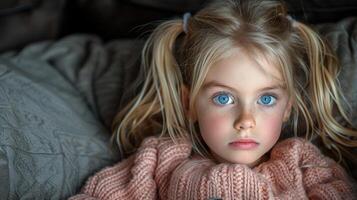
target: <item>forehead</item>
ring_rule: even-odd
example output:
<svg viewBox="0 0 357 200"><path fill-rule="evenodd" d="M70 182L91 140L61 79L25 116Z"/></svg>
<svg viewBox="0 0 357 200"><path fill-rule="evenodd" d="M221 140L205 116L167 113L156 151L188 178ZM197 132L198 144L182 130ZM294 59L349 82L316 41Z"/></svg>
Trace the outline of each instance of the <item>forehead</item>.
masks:
<svg viewBox="0 0 357 200"><path fill-rule="evenodd" d="M239 49L235 49L234 51L230 52L225 55L211 66L205 79L205 83L217 80L217 81L222 82L234 84L235 83L240 83L237 85L242 85L246 84L257 85L257 86L266 84L283 85L283 78L278 66L274 62L267 59L261 54L250 54L245 51Z"/></svg>

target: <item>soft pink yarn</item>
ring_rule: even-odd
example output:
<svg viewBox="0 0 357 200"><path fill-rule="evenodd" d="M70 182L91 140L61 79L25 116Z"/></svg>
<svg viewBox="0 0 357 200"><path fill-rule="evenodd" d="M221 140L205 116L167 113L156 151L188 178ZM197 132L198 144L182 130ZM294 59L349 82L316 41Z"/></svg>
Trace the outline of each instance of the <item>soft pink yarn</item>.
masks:
<svg viewBox="0 0 357 200"><path fill-rule="evenodd" d="M84 199L163 199L199 199L206 200L215 198L220 199L294 199L355 199L354 192L355 185L348 179L344 169L331 159L322 155L318 149L311 143L301 138L291 138L277 144L271 151L270 160L252 169L244 165L236 164L216 164L210 160L196 156L191 157L191 145L185 139L176 144L168 139L161 139L150 137L144 141L137 153L127 159L101 171L89 179L80 194L70 198L71 200Z"/></svg>

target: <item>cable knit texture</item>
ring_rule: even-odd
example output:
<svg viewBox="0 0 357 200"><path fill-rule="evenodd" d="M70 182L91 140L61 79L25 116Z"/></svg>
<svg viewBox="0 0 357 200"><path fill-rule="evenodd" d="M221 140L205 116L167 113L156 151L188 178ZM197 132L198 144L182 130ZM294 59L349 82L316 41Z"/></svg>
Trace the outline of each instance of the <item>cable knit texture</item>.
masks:
<svg viewBox="0 0 357 200"><path fill-rule="evenodd" d="M272 149L269 160L252 169L245 165L224 163L217 164L210 160L191 154L191 145L188 141L183 139L176 143L166 138L149 137L143 142L137 153L114 166L106 168L90 178L82 189L80 194L70 198L71 200L86 199L165 199L200 199L204 200L213 199L252 199L256 200L275 199L293 200L306 199L324 199L329 200L356 199L355 192L356 187L341 166L331 159L322 155L318 149L311 143L301 138L289 138L279 143Z"/></svg>

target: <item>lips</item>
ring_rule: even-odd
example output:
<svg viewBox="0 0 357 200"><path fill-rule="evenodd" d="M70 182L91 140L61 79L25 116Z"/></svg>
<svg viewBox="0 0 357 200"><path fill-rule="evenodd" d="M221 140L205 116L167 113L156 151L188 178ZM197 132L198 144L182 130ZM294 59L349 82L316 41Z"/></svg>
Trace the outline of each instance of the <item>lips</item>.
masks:
<svg viewBox="0 0 357 200"><path fill-rule="evenodd" d="M259 144L259 143L252 139L239 139L237 140L230 143L229 142L229 146L230 146L237 149L246 150L252 149L256 148Z"/></svg>

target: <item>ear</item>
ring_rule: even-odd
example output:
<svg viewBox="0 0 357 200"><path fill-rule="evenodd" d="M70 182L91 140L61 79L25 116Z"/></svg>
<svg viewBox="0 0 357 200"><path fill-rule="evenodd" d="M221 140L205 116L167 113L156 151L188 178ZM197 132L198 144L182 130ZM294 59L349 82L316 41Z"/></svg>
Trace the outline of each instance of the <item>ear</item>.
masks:
<svg viewBox="0 0 357 200"><path fill-rule="evenodd" d="M187 86L185 85L184 84L181 88L181 100L183 107L185 115L187 118L191 118L194 122L195 120L195 116L193 111L191 110L190 109L190 98L189 94L190 92Z"/></svg>
<svg viewBox="0 0 357 200"><path fill-rule="evenodd" d="M289 120L292 108L293 102L293 100L291 99L289 99L288 103L287 103L285 111L284 110L283 122L285 122Z"/></svg>

